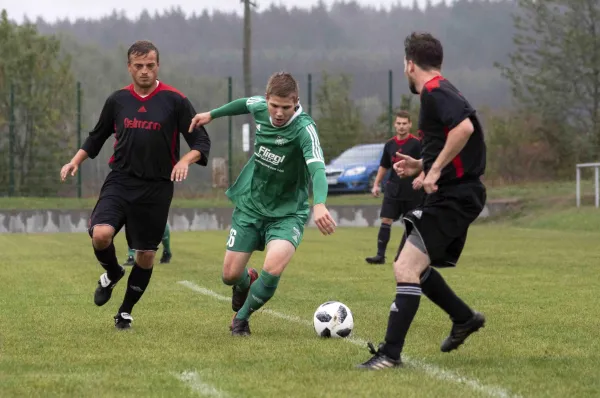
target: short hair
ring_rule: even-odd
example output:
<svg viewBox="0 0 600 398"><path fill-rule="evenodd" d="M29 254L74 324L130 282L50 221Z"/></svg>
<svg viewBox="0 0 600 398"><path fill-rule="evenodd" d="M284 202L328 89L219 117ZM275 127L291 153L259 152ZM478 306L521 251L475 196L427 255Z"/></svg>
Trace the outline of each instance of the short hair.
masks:
<svg viewBox="0 0 600 398"><path fill-rule="evenodd" d="M140 56L146 55L155 50L156 54L157 63L159 63L159 52L156 46L152 42L144 40L136 41L129 49L127 53L128 62L129 64L131 55Z"/></svg>
<svg viewBox="0 0 600 398"><path fill-rule="evenodd" d="M295 94L298 98L299 91L298 84L291 74L286 72L277 72L270 77L267 84L266 91L266 95L269 96L287 97L290 95Z"/></svg>
<svg viewBox="0 0 600 398"><path fill-rule="evenodd" d="M404 40L405 56L407 61L412 61L422 69L428 71L434 69L441 70L443 59L443 48L440 41L434 37L429 33L421 33L413 32Z"/></svg>
<svg viewBox="0 0 600 398"><path fill-rule="evenodd" d="M397 117L395 118L403 118L408 119L409 123L411 120L411 116L409 112L405 110L401 110L397 112L396 112L395 116Z"/></svg>

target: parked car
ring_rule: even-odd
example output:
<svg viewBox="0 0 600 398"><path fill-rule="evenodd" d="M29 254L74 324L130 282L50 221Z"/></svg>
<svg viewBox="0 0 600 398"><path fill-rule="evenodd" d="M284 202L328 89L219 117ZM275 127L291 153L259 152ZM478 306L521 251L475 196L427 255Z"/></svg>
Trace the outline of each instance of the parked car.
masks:
<svg viewBox="0 0 600 398"><path fill-rule="evenodd" d="M384 144L368 144L358 145L348 149L336 158L331 161L326 167L326 172L329 193L355 193L370 192L373 186L379 166L381 157L383 152ZM386 174L384 180L388 179Z"/></svg>

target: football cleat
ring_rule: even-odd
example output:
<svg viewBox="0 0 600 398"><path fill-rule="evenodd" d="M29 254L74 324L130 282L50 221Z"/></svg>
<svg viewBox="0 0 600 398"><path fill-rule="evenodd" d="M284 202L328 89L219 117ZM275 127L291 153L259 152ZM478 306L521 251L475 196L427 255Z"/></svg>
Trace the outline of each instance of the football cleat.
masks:
<svg viewBox="0 0 600 398"><path fill-rule="evenodd" d="M465 342L468 336L477 331L485 325L485 318L483 314L474 311L473 318L462 324L453 323L453 325L449 336L441 343L441 352L449 352L456 349Z"/></svg>

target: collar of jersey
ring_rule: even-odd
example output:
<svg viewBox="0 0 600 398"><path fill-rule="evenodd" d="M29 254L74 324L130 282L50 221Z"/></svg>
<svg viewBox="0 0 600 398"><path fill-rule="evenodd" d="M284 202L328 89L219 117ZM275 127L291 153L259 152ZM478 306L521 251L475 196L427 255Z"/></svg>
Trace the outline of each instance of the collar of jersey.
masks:
<svg viewBox="0 0 600 398"><path fill-rule="evenodd" d="M298 105L298 109L290 119L287 123L282 126L278 127L273 125L271 116L270 118L269 116L269 120L273 128L283 128L289 126L293 121L303 110L301 105L299 103Z"/></svg>

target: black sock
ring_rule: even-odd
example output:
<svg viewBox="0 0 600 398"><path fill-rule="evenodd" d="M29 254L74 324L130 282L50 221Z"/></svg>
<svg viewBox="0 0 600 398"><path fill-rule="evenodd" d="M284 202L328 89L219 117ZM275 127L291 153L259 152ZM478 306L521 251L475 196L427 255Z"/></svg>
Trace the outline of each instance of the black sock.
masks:
<svg viewBox="0 0 600 398"><path fill-rule="evenodd" d="M134 306L140 299L147 288L151 277L153 268L147 269L142 268L135 262L128 279L127 287L124 300L119 310L119 313L125 312L130 314Z"/></svg>
<svg viewBox="0 0 600 398"><path fill-rule="evenodd" d="M378 246L377 256L385 257L386 248L390 239L391 229L391 225L382 223L379 230L378 237L378 243L377 248Z"/></svg>
<svg viewBox="0 0 600 398"><path fill-rule="evenodd" d="M422 292L434 303L448 313L452 321L459 324L467 321L473 316L473 312L453 291L447 284L439 272L430 266L424 273L421 278L421 284Z"/></svg>
<svg viewBox="0 0 600 398"><path fill-rule="evenodd" d="M101 250L97 250L94 246L94 252L96 257L100 264L107 272L108 278L112 281L118 279L122 272L122 268L119 264L116 255L116 249L112 241L111 244L106 248Z"/></svg>
<svg viewBox="0 0 600 398"><path fill-rule="evenodd" d="M403 348L405 338L419 306L421 293L421 289L419 284L411 283L397 283L396 297L390 309L388 324L383 351L387 356L395 360L400 359L400 354Z"/></svg>
<svg viewBox="0 0 600 398"><path fill-rule="evenodd" d="M405 229L405 232L404 232L400 243L395 257L394 260L394 264L398 259L400 254L405 244L407 239L407 234Z"/></svg>

